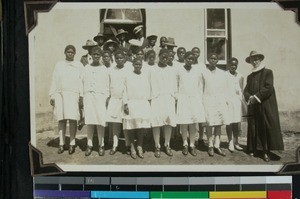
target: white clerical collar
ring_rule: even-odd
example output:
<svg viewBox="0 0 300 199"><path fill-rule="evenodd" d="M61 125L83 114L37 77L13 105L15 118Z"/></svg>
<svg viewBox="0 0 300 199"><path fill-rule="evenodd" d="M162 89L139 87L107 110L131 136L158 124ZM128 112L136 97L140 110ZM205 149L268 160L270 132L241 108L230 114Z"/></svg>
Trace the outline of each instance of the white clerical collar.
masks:
<svg viewBox="0 0 300 199"><path fill-rule="evenodd" d="M252 68L252 72L256 72L261 70L265 68L266 66L263 64L260 65L260 66L256 68Z"/></svg>

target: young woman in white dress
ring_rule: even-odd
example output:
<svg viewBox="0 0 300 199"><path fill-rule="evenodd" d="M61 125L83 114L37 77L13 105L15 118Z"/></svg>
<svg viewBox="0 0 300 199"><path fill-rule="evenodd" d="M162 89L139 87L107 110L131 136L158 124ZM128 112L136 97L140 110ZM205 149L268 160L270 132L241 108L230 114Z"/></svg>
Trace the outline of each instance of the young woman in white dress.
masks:
<svg viewBox="0 0 300 199"><path fill-rule="evenodd" d="M134 69L128 74L125 80L124 86L125 86L123 94L124 113L123 120L123 128L126 132L129 137L131 156L133 159L137 159L137 154L141 158L144 158L143 151L143 142L144 134L145 130L151 126L151 118L150 95L150 80L149 73L143 71L142 68L143 60L136 58L133 61L133 65ZM136 152L134 140L137 135L137 153Z"/></svg>
<svg viewBox="0 0 300 199"><path fill-rule="evenodd" d="M93 141L93 135L96 128L98 138L98 142L99 146L98 151L99 156L103 156L105 154L104 145L104 131L106 124L106 106L108 101L109 95L109 79L108 70L105 66L100 64L101 48L99 46L92 48L92 55L93 61L90 65L86 65L84 69L83 76L84 103L85 122L87 126L87 148L85 154L87 157L92 153Z"/></svg>
<svg viewBox="0 0 300 199"><path fill-rule="evenodd" d="M75 139L77 128L77 122L79 119L79 108L83 108L82 97L82 81L81 72L84 66L78 61L74 61L74 58L76 51L75 47L72 45L67 45L64 52L66 57L64 61L59 61L56 65L53 73L51 87L49 92L50 98L50 103L54 108L54 114L58 122L59 138L59 147L57 153L60 154L64 152L65 148L65 143L66 129L67 123L69 120L70 141L69 154L73 154L75 151Z"/></svg>
<svg viewBox="0 0 300 199"><path fill-rule="evenodd" d="M235 149L240 151L244 149L239 146L238 139L238 137L241 130L242 112L242 106L246 107L246 103L243 96L244 81L244 77L239 73L236 71L238 66L238 60L234 57L228 60L228 69L227 73L229 86L228 87L229 108L230 118L231 123L228 125L226 125L226 130L228 138L229 144L228 143L228 148L230 152L233 152Z"/></svg>
<svg viewBox="0 0 300 199"><path fill-rule="evenodd" d="M113 155L116 153L119 141L119 136L122 129L123 104L123 99L122 101L123 96L125 79L129 72L132 72L132 66L128 66L128 64L125 64L126 60L126 58L123 51L121 50L117 50L114 55L115 57L115 66L114 66L109 69L109 82L110 98L107 109L107 120L109 127L109 129L112 129L113 141L113 145L111 149L110 154Z"/></svg>
<svg viewBox="0 0 300 199"><path fill-rule="evenodd" d="M218 56L215 52L208 55L208 61L209 63L206 68L203 72L204 88L204 93L203 95L207 126L206 127L206 132L208 140L208 152L209 156L214 156L214 150L218 154L222 156L227 156L220 148L221 126L225 124L229 124L228 117L227 89L227 83L228 79L225 72L217 67L218 60ZM213 135L213 129L214 131L214 138Z"/></svg>
<svg viewBox="0 0 300 199"><path fill-rule="evenodd" d="M200 123L205 123L205 114L203 104L203 82L202 71L198 68L193 65L195 57L194 57L193 53L189 51L184 55L185 62L184 66L178 69L178 73L177 77L178 81L178 91L177 114L177 123L180 124L180 131L182 136L183 144L183 148L182 153L186 156L190 150L191 155L195 156L197 155L195 147L196 131L196 126ZM188 145L188 136L190 142ZM189 145L189 150L187 149Z"/></svg>
<svg viewBox="0 0 300 199"><path fill-rule="evenodd" d="M177 86L176 81L176 70L171 66L167 65L168 60L169 56L169 50L165 49L161 49L159 53L159 60L158 64L152 67L150 75L151 77L151 98L152 122L152 126L153 136L155 144L155 149L154 156L158 158L161 156L160 149L161 149L160 142L160 131L162 128L165 140L164 145L165 151L168 156L173 156L170 145L171 134L172 132L172 127L176 127L176 117L175 106Z"/></svg>

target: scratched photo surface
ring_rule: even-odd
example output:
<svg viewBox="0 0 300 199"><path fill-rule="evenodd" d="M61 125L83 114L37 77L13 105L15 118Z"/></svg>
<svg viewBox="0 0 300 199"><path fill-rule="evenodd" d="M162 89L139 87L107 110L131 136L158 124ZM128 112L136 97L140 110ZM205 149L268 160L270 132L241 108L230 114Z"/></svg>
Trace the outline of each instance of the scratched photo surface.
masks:
<svg viewBox="0 0 300 199"><path fill-rule="evenodd" d="M300 114L299 86L300 58L298 49L300 45L300 26L296 22L296 14L292 11L284 10L275 3L218 3L218 5L205 3L153 3L145 4L127 3L123 4L95 3L58 3L48 12L37 12L37 24L29 34L30 79L31 111L31 143L42 152L44 163L56 163L65 171L198 171L257 171L276 172L282 167L284 163L296 161L296 151L300 142L300 126L299 122ZM279 124L284 145L284 150L271 150L270 161L266 162L259 154L253 157L249 155L247 148L248 122L247 117L243 117L239 126L238 143L242 150L229 151L229 142L226 130L226 125L221 125L220 148L225 155L220 155L215 151L214 156L208 156L209 140L206 133L199 137L199 126L195 124L196 128L195 148L196 156L192 156L190 146L186 155L183 154L183 139L179 127L173 127L169 145L172 150L172 156L166 154L163 128L161 128L160 145L160 158L155 157L155 142L151 127L145 130L143 138L143 158L138 157L134 159L127 153L124 132L120 132L116 154L110 155L114 140L111 128L104 128L103 149L104 156L99 155L99 142L95 129L92 138L93 147L89 156L85 155L88 145L87 134L88 128L86 124L78 128L83 120L78 119L75 140L70 140L70 129L74 128L73 122L66 122L66 131L64 151L58 155L58 149L61 144L58 124L55 106L60 106L57 100L54 106L50 105L53 76L57 62L62 62L66 59L65 47L72 44L75 48L74 60L78 64L73 67L81 67L80 71L84 71L82 57L88 54L86 46L95 45L94 37L101 33L108 39L118 42L118 35L121 31L127 32L126 41L132 54L137 50L136 46L143 45L137 36L139 30L138 26L142 27L142 41L151 35L157 36L157 42L153 48L157 55L155 62L157 63L160 46L160 37L166 37L168 45L173 47L175 53L179 47L183 47L190 52L195 46L201 51L198 61L206 71L205 64L209 65L208 58L214 52L218 58L217 66L224 74L229 73L227 64L230 58L234 57L238 59L237 72L244 77L242 91L247 83L247 76L252 73L252 67L246 60L252 50L264 56L262 63L273 72L273 85L275 89L280 120ZM133 79L134 69L131 59L125 63L130 67L129 72ZM182 68L186 63L179 64L176 52L174 56L173 64ZM149 65L143 60L141 70L143 75ZM73 153L69 155L69 147L71 141L75 146ZM215 95L228 94L229 90L225 89ZM63 71L61 76L68 77L73 75ZM69 98L65 106L69 106L73 99ZM144 114L145 107L136 110ZM87 64L92 63L92 57L86 60ZM117 65L115 59L110 67ZM215 77L215 82L224 81ZM139 93L146 92L146 88L140 90ZM84 106L80 116L84 117ZM144 53L149 43L145 43ZM99 63L103 66L103 56ZM124 84L120 82L119 86L123 88ZM137 134L142 133L139 129ZM100 82L101 87L105 86ZM73 84L69 87L77 86Z"/></svg>

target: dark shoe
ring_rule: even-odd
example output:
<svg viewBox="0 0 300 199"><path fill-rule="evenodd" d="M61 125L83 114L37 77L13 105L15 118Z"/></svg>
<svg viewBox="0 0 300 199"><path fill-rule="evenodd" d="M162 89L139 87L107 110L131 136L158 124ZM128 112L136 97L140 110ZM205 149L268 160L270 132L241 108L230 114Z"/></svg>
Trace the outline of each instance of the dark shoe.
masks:
<svg viewBox="0 0 300 199"><path fill-rule="evenodd" d="M85 152L85 156L87 156L91 155L92 151L92 147L90 146L88 146Z"/></svg>
<svg viewBox="0 0 300 199"><path fill-rule="evenodd" d="M160 158L161 154L160 149L161 148L157 147L155 149L154 155L156 158Z"/></svg>
<svg viewBox="0 0 300 199"><path fill-rule="evenodd" d="M134 159L138 158L137 157L136 151L135 150L133 151L131 149L130 153L130 156Z"/></svg>
<svg viewBox="0 0 300 199"><path fill-rule="evenodd" d="M69 149L69 153L70 155L74 153L75 151L75 145L70 145Z"/></svg>
<svg viewBox="0 0 300 199"><path fill-rule="evenodd" d="M110 155L114 155L117 151L117 147L112 147L112 149L110 151Z"/></svg>
<svg viewBox="0 0 300 199"><path fill-rule="evenodd" d="M129 155L131 154L130 147L131 146L126 146L126 154Z"/></svg>
<svg viewBox="0 0 300 199"><path fill-rule="evenodd" d="M57 152L58 154L62 154L64 151L64 146L62 145L60 145Z"/></svg>
<svg viewBox="0 0 300 199"><path fill-rule="evenodd" d="M139 158L144 159L143 150L142 148L138 148L137 153L138 157L141 157Z"/></svg>
<svg viewBox="0 0 300 199"><path fill-rule="evenodd" d="M213 147L209 147L208 150L209 157L210 155L211 157L214 156L214 151Z"/></svg>
<svg viewBox="0 0 300 199"><path fill-rule="evenodd" d="M270 158L268 154L266 153L264 154L263 155L263 159L265 162L269 162L270 160Z"/></svg>
<svg viewBox="0 0 300 199"><path fill-rule="evenodd" d="M169 156L173 156L173 154L171 149L168 145L165 149L166 149L166 154Z"/></svg>
<svg viewBox="0 0 300 199"><path fill-rule="evenodd" d="M213 148L215 149L215 153L219 154L220 155L225 157L227 155L219 148Z"/></svg>
<svg viewBox="0 0 300 199"><path fill-rule="evenodd" d="M186 155L184 156L188 155L188 146L184 145L186 146L183 146L183 150L182 151L183 155Z"/></svg>
<svg viewBox="0 0 300 199"><path fill-rule="evenodd" d="M99 148L98 152L99 156L104 156L105 152L104 147L99 147Z"/></svg>
<svg viewBox="0 0 300 199"><path fill-rule="evenodd" d="M195 147L190 147L190 153L191 155L196 156L197 155Z"/></svg>
<svg viewBox="0 0 300 199"><path fill-rule="evenodd" d="M249 156L252 157L256 156L255 155L254 152L249 152Z"/></svg>

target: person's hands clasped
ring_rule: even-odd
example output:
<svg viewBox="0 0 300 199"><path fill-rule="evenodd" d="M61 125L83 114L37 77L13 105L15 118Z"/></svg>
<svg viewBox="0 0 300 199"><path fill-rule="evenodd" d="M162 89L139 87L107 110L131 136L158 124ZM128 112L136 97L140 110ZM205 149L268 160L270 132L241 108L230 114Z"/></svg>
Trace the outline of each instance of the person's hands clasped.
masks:
<svg viewBox="0 0 300 199"><path fill-rule="evenodd" d="M247 104L250 105L257 103L257 101L255 97L254 96L250 96L250 97Z"/></svg>
<svg viewBox="0 0 300 199"><path fill-rule="evenodd" d="M129 113L129 111L128 104L125 104L124 107L124 112L127 116Z"/></svg>
<svg viewBox="0 0 300 199"><path fill-rule="evenodd" d="M55 100L54 99L50 99L50 104L51 106L55 106Z"/></svg>

